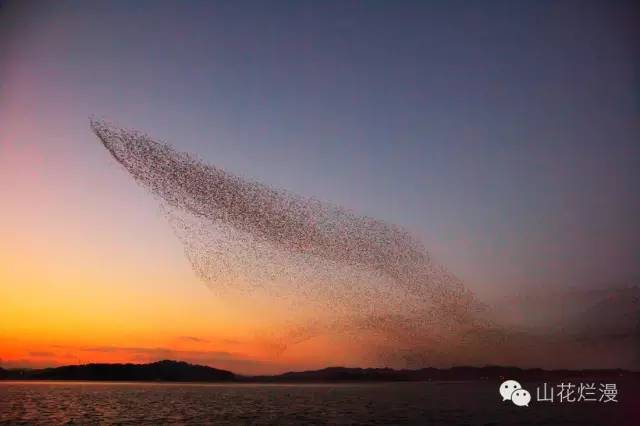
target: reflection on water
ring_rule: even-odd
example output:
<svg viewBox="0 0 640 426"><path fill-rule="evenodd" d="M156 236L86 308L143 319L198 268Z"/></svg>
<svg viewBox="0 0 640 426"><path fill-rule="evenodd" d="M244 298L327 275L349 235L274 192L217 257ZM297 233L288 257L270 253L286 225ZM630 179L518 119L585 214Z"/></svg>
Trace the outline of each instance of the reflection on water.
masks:
<svg viewBox="0 0 640 426"><path fill-rule="evenodd" d="M510 403L501 403L496 384L487 382L434 383L319 384L287 385L255 384L185 384L54 382L0 382L0 423L77 424L277 424L325 424L329 423L348 424L545 424L632 424L638 413L637 388L619 384L621 400L617 405L587 404L545 404L532 402L529 408L519 408Z"/></svg>

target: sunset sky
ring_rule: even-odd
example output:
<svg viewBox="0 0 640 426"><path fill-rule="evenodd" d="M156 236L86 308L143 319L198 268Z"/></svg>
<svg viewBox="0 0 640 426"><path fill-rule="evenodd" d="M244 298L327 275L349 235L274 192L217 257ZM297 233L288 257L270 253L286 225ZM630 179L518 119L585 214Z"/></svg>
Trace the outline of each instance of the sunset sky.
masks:
<svg viewBox="0 0 640 426"><path fill-rule="evenodd" d="M287 312L277 300L243 294L222 294L204 284L194 273L179 242L153 198L114 161L88 127L92 115L145 132L230 171L406 227L487 304L540 291L578 291L636 285L640 276L640 40L638 7L631 2L396 2L210 2L112 1L106 2L0 2L0 367L32 367L93 362L142 362L171 358L252 373L362 363L362 353L346 339L337 345L320 337L280 350L271 338L274 327L287 320Z"/></svg>

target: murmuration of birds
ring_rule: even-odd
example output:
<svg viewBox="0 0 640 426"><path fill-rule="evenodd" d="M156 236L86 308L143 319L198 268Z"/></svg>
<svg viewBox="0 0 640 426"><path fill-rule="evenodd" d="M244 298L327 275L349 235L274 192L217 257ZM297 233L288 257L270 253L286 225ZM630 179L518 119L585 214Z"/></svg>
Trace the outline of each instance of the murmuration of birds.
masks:
<svg viewBox="0 0 640 426"><path fill-rule="evenodd" d="M195 272L209 287L220 292L237 292L278 301L278 306L290 306L289 321L273 339L282 350L322 334L346 336L379 360L415 366L446 357L448 352L482 344L491 333L491 326L482 316L483 307L458 278L437 262L419 241L401 227L355 213L346 208L300 195L235 175L187 153L178 152L166 143L160 142L141 132L119 128L101 120L91 120L91 128L116 161L141 185L157 197Z"/></svg>

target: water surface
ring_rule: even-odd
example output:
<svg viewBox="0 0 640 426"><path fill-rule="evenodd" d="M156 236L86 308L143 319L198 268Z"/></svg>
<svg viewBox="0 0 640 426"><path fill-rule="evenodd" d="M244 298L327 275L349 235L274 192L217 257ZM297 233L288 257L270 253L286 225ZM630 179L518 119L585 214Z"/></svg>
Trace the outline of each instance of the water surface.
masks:
<svg viewBox="0 0 640 426"><path fill-rule="evenodd" d="M547 425L570 424L632 424L640 418L637 386L633 384L620 385L619 404L590 403L554 404L531 402L530 407L517 407L509 402L501 402L497 390L498 384L491 382L454 382L343 384L220 384L77 382L8 382L0 382L0 423L11 424L262 424L459 424L481 425L502 424L534 424Z"/></svg>

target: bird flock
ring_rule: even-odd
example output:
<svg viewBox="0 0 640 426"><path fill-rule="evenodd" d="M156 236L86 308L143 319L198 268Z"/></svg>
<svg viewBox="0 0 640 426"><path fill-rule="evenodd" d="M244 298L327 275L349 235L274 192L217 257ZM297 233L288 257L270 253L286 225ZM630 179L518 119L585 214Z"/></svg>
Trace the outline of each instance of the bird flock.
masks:
<svg viewBox="0 0 640 426"><path fill-rule="evenodd" d="M453 350L479 344L491 326L482 317L483 307L461 281L437 262L420 242L401 227L355 213L346 208L300 195L235 175L187 153L181 153L143 133L119 128L101 120L92 120L91 128L116 161L141 185L157 197L195 272L209 287L220 292L239 292L248 297L263 297L289 309L287 324L279 326L275 338L282 350L319 335L335 335L346 336L366 349L367 353L386 363L400 362L410 367L431 362Z"/></svg>

